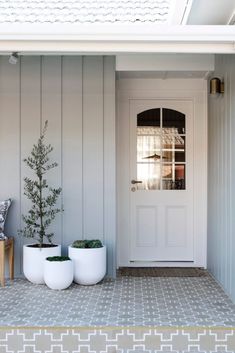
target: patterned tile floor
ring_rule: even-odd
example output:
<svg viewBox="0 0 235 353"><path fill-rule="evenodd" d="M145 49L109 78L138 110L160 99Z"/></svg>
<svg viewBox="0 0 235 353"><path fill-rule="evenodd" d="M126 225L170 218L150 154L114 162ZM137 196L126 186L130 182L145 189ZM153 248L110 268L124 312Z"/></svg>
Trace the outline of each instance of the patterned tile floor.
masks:
<svg viewBox="0 0 235 353"><path fill-rule="evenodd" d="M134 277L119 277L115 280L106 280L100 284L90 287L73 284L67 291L53 291L42 285L34 285L23 279L17 279L12 282L8 281L5 288L0 288L0 326L133 326L230 326L235 327L235 306L216 282L210 276L198 278L190 277L186 278Z"/></svg>

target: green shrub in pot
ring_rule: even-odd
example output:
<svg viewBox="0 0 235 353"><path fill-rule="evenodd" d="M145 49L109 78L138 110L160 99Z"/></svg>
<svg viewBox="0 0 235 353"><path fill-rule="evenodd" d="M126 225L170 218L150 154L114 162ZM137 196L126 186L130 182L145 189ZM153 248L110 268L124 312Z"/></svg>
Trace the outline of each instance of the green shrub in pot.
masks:
<svg viewBox="0 0 235 353"><path fill-rule="evenodd" d="M106 273L106 248L99 239L94 239L92 240L75 240L71 246L69 246L69 257L73 260L74 264L74 281L79 284L86 285L92 285L97 283L101 281L104 277Z"/></svg>
<svg viewBox="0 0 235 353"><path fill-rule="evenodd" d="M72 247L75 248L102 248L103 246L101 241L97 239L93 240L77 240L73 242Z"/></svg>
<svg viewBox="0 0 235 353"><path fill-rule="evenodd" d="M41 133L38 140L33 146L31 151L28 157L24 159L24 162L31 171L32 178L26 177L24 179L24 194L30 202L31 206L26 214L22 215L24 226L18 233L22 236L30 239L35 242L23 246L23 271L26 278L33 283L38 284L44 284L43 273L43 269L44 259L49 256L57 256L61 254L61 246L53 244L52 240L54 235L50 227L52 223L55 219L57 214L61 212L62 208L57 204L62 190L60 187L56 188L50 186L46 178L48 172L56 167L58 163L50 161L50 155L54 148L49 144L45 144L45 136L48 125L46 120L44 128Z"/></svg>
<svg viewBox="0 0 235 353"><path fill-rule="evenodd" d="M46 284L50 289L57 290L62 290L68 288L71 284L73 280L73 263L69 257L65 256L50 256L52 257L47 257L44 261L44 280Z"/></svg>

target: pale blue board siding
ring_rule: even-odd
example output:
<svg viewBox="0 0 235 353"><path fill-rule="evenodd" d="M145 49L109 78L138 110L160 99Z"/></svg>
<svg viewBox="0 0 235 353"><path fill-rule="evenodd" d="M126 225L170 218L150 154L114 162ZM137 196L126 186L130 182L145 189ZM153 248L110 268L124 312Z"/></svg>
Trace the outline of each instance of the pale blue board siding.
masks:
<svg viewBox="0 0 235 353"><path fill-rule="evenodd" d="M19 65L13 66L5 65L6 60L4 60L4 65L1 59L0 66L0 152L0 169L1 173L0 180L0 199L5 199L13 196L17 201L12 204L10 217L7 219L6 228L9 234L16 235L16 230L20 223L20 214L21 208L19 200L21 195L20 162L19 156L20 146L20 127L21 123L20 118L20 69ZM15 267L20 273L21 262L20 253L16 251L15 262ZM21 249L21 240L16 236L16 248Z"/></svg>
<svg viewBox="0 0 235 353"><path fill-rule="evenodd" d="M82 170L83 138L82 128L83 124L83 107L82 103L83 91L83 71L82 67L83 57L76 57L70 56L62 58L63 66L63 86L62 117L62 148L63 154L62 187L64 210L62 221L63 221L63 229L62 233L64 246L71 244L74 239L83 237L82 216L83 212L82 208L83 172ZM79 219L77 219L77 214L81 215ZM71 194L71 188L73 191Z"/></svg>
<svg viewBox="0 0 235 353"><path fill-rule="evenodd" d="M116 241L115 198L115 82L115 58L110 56L24 56L17 65L9 65L7 57L0 57L0 148L1 152L0 159L1 176L0 191L0 200L10 197L14 200L6 225L6 232L16 238L15 252L16 256L15 269L18 275L22 273L22 244L28 242L17 237L17 231L21 226L21 213L27 211L29 203L25 198L23 188L23 177L31 174L22 160L28 155L33 144L37 139L45 121L50 121L46 139L55 147L51 157L58 162L59 166L48 174L48 180L56 186L62 186L63 192L58 204L63 206L65 212L57 217L52 229L55 233L55 243L62 243L65 254L68 246L76 239L89 238L99 238L108 246L108 274L114 277L116 265L115 245Z"/></svg>
<svg viewBox="0 0 235 353"><path fill-rule="evenodd" d="M93 57L84 57L83 64L83 149L83 233L86 238L91 239L95 237L102 238L104 231L103 217L104 205L103 195L104 185L104 176L103 172L104 158L103 152L104 138L103 132L104 126L104 119L103 84L104 86L103 73L103 58L101 57L91 56Z"/></svg>
<svg viewBox="0 0 235 353"><path fill-rule="evenodd" d="M213 76L223 78L225 82L225 93L216 97L209 96L209 112L208 135L208 239L208 268L211 273L221 284L230 297L235 301L235 208L235 106L235 55L216 55L215 70Z"/></svg>
<svg viewBox="0 0 235 353"><path fill-rule="evenodd" d="M41 128L43 128L45 121L49 121L49 127L47 133L47 139L52 145L54 149L51 154L51 158L58 163L58 167L50 171L47 178L48 183L55 185L62 185L62 150L63 146L62 139L62 61L61 57L45 57L47 56L41 58L41 87L40 85L41 93ZM54 242L58 244L63 244L62 227L62 221L63 215L59 214L55 222L52 224L51 229L54 234ZM58 203L58 207L61 208L62 204L62 199L61 197Z"/></svg>
<svg viewBox="0 0 235 353"><path fill-rule="evenodd" d="M116 238L108 235L113 233L113 226L114 228L113 220L116 219L116 205L114 201L116 193L116 154L113 153L116 133L116 124L115 119L109 117L115 117L116 108L114 103L116 98L115 89L115 62L112 57L106 56L104 59L104 98L105 96L104 105L104 132L103 130L104 138L103 144L104 154L104 165L106 166L104 169L104 233L105 237L104 241L109 249L107 257L108 263L108 268L113 269L109 276L116 277Z"/></svg>
<svg viewBox="0 0 235 353"><path fill-rule="evenodd" d="M15 151L16 155L18 158L20 166L20 197L18 198L14 193L9 196L13 199L13 204L19 204L20 210L20 222L18 225L15 221L15 217L18 215L10 209L8 220L9 224L14 224L14 229L11 234L14 238L18 238L17 231L22 225L21 217L21 213L25 214L30 206L30 203L25 196L23 186L24 188L23 178L32 176L31 172L23 162L23 159L27 157L32 145L37 139L40 133L41 121L41 57L23 57L18 65L20 72L20 85L19 89L20 101L20 108L19 112L20 116L20 123L19 138L20 140L19 151ZM15 247L15 256L20 258L20 268L16 268L15 274L22 273L22 246L18 247ZM2 68L9 66L7 58L3 58L1 61ZM29 240L20 238L20 242L22 245ZM8 165L3 175L7 178L8 172ZM7 118L3 115L1 115L1 121ZM12 180L8 180L8 183L12 184Z"/></svg>

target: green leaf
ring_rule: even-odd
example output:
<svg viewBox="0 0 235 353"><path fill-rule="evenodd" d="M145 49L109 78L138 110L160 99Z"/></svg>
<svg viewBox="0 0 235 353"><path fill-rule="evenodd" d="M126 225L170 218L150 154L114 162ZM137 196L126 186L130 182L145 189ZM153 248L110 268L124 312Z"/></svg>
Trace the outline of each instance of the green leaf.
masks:
<svg viewBox="0 0 235 353"><path fill-rule="evenodd" d="M58 202L58 199L63 189L49 186L45 177L46 173L58 166L57 162L50 162L50 154L53 150L51 144L46 145L44 141L48 125L48 121L46 121L41 134L37 142L33 146L29 156L22 161L31 169L35 176L34 180L28 177L24 177L24 195L28 198L31 203L31 207L28 211L28 213L22 216L24 224L24 228L18 231L21 236L34 239L41 245L46 241L52 244L52 239L54 235L53 232L46 232L46 229L48 229L58 213L63 211L63 209L56 206Z"/></svg>

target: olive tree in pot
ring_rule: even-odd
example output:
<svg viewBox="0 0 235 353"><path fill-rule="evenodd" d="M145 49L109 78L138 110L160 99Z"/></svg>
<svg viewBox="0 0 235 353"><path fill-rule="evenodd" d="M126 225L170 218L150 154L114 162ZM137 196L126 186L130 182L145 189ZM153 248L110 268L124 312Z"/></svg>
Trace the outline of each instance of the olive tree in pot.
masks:
<svg viewBox="0 0 235 353"><path fill-rule="evenodd" d="M69 287L73 281L73 264L70 258L66 256L55 256L51 257L47 257L44 262L44 280L47 286L51 289L57 290L61 290L65 289Z"/></svg>
<svg viewBox="0 0 235 353"><path fill-rule="evenodd" d="M24 194L31 202L31 207L26 215L22 216L25 226L18 232L23 236L30 239L32 239L37 242L23 246L23 271L26 278L33 283L38 284L44 284L43 267L45 258L52 256L57 256L61 255L61 246L52 243L53 233L49 231L49 227L56 216L62 209L56 207L57 200L62 191L61 188L53 188L49 186L45 177L46 173L57 166L57 162L49 163L49 154L53 151L53 147L50 144L46 145L44 141L48 123L46 120L44 128L36 144L34 144L30 154L24 161L26 164L32 171L35 176L33 180L27 177L24 178Z"/></svg>
<svg viewBox="0 0 235 353"><path fill-rule="evenodd" d="M93 285L101 281L104 277L106 273L106 247L102 245L101 240L75 240L69 248L69 257L73 260L74 264L74 281L79 284L86 285Z"/></svg>

